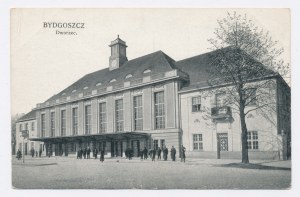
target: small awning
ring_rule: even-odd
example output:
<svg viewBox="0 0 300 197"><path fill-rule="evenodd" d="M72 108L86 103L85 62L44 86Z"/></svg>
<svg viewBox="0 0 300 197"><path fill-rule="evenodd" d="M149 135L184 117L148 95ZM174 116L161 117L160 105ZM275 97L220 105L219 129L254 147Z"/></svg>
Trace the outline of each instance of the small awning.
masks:
<svg viewBox="0 0 300 197"><path fill-rule="evenodd" d="M54 143L65 142L92 141L111 140L125 140L134 138L135 139L139 139L143 138L144 139L150 137L150 134L141 132L118 132L114 133L104 133L85 135L63 136L51 137L45 137L33 138L29 138L29 140L34 141L50 142Z"/></svg>

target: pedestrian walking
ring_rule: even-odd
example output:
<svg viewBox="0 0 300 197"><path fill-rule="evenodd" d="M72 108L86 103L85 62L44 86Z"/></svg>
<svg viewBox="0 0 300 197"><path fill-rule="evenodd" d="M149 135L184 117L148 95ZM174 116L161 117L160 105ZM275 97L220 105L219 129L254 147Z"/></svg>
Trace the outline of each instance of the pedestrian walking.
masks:
<svg viewBox="0 0 300 197"><path fill-rule="evenodd" d="M33 147L32 147L30 151L31 153L32 159L34 157L35 153L35 151Z"/></svg>
<svg viewBox="0 0 300 197"><path fill-rule="evenodd" d="M150 155L153 163L154 160L155 162L155 157L156 153L155 149L151 149L153 150L150 150Z"/></svg>
<svg viewBox="0 0 300 197"><path fill-rule="evenodd" d="M176 159L176 148L175 150L174 146L172 146L171 151L171 155L172 161L175 161Z"/></svg>
<svg viewBox="0 0 300 197"><path fill-rule="evenodd" d="M185 153L186 149L183 145L182 143L181 148L181 163L183 161L185 164L185 156L186 158Z"/></svg>
<svg viewBox="0 0 300 197"><path fill-rule="evenodd" d="M100 150L100 161L103 162L104 162L104 150Z"/></svg>
<svg viewBox="0 0 300 197"><path fill-rule="evenodd" d="M88 146L87 151L87 159L90 159L90 156L91 150Z"/></svg>
<svg viewBox="0 0 300 197"><path fill-rule="evenodd" d="M164 161L167 161L168 152L168 148L166 146L163 150L163 153Z"/></svg>
<svg viewBox="0 0 300 197"><path fill-rule="evenodd" d="M86 159L87 149L85 147L83 150L83 155L84 159Z"/></svg>
<svg viewBox="0 0 300 197"><path fill-rule="evenodd" d="M80 147L79 153L80 159L82 159L83 153L82 147L81 149Z"/></svg>
<svg viewBox="0 0 300 197"><path fill-rule="evenodd" d="M40 147L39 152L39 157L41 157L42 153L42 149Z"/></svg>
<svg viewBox="0 0 300 197"><path fill-rule="evenodd" d="M156 159L161 160L161 153L162 151L160 147L158 147L157 152L158 158Z"/></svg>
<svg viewBox="0 0 300 197"><path fill-rule="evenodd" d="M130 147L129 149L129 153L128 151L129 156L129 160L131 160L133 156L133 151Z"/></svg>
<svg viewBox="0 0 300 197"><path fill-rule="evenodd" d="M146 147L145 146L143 152L144 156L144 160L148 158L148 151Z"/></svg>
<svg viewBox="0 0 300 197"><path fill-rule="evenodd" d="M97 159L97 157L98 151L96 147L93 152L94 158Z"/></svg>
<svg viewBox="0 0 300 197"><path fill-rule="evenodd" d="M38 151L35 151L35 154L37 158L38 156Z"/></svg>
<svg viewBox="0 0 300 197"><path fill-rule="evenodd" d="M22 157L22 154L20 150L18 148L17 153L16 159L17 158L19 161Z"/></svg>

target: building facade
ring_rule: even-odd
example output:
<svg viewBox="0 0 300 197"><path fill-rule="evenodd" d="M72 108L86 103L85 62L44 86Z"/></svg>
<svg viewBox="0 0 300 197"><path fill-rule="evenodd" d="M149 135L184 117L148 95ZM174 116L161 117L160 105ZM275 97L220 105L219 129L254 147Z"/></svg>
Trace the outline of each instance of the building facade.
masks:
<svg viewBox="0 0 300 197"><path fill-rule="evenodd" d="M76 82L43 103L37 104L36 108L30 113L32 119L21 118L17 124L18 130L27 129L26 124L34 124L34 131L31 132L26 146L44 149L44 152L53 155L75 155L78 149L89 147L93 149L104 150L106 157L124 157L126 148L130 147L133 151L134 156L138 156L143 148L153 149L166 147L170 149L173 145L179 151L182 143L186 148L187 155L195 157L216 157L217 146L221 147L222 157L238 157L241 151L241 133L239 118L229 106L223 106L217 95L207 96L206 92L212 89L207 83L207 75L205 71L209 55L205 54L179 61L175 61L164 53L160 51L128 61L126 54L126 43L119 38L111 42L111 55L109 59L109 67L84 76ZM249 132L248 147L250 154L250 158L277 158L284 154L288 155L288 147L287 142L290 137L290 89L280 77L274 76L274 80L276 84L275 92L276 110L272 116L275 120L275 125L254 111L247 118L247 124ZM204 111L204 108L209 110L208 117ZM16 139L20 143L21 138Z"/></svg>

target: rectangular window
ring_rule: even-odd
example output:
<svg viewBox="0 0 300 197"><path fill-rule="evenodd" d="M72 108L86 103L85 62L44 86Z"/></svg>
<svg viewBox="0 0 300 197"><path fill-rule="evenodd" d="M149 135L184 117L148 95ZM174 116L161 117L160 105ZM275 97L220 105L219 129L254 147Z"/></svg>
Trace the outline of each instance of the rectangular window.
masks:
<svg viewBox="0 0 300 197"><path fill-rule="evenodd" d="M220 93L216 94L216 107L221 107L225 106L226 96L226 94L224 93Z"/></svg>
<svg viewBox="0 0 300 197"><path fill-rule="evenodd" d="M50 115L50 133L51 131L50 136L53 137L55 136L55 112L51 112Z"/></svg>
<svg viewBox="0 0 300 197"><path fill-rule="evenodd" d="M116 120L116 131L119 132L124 130L124 123L123 108L123 100L121 99L117 100L115 102Z"/></svg>
<svg viewBox="0 0 300 197"><path fill-rule="evenodd" d="M143 111L142 100L142 96L135 96L133 99L134 115L133 113L134 117L134 130L139 131L143 130Z"/></svg>
<svg viewBox="0 0 300 197"><path fill-rule="evenodd" d="M25 130L28 130L28 123L26 123L25 126Z"/></svg>
<svg viewBox="0 0 300 197"><path fill-rule="evenodd" d="M61 110L61 136L65 136L66 134L66 110Z"/></svg>
<svg viewBox="0 0 300 197"><path fill-rule="evenodd" d="M199 112L201 109L201 97L199 96L197 97L192 97L192 112Z"/></svg>
<svg viewBox="0 0 300 197"><path fill-rule="evenodd" d="M85 134L91 134L91 125L92 127L91 122L91 105L86 105L85 108Z"/></svg>
<svg viewBox="0 0 300 197"><path fill-rule="evenodd" d="M77 108L72 108L72 133L73 135L77 135L78 133L78 108L76 107Z"/></svg>
<svg viewBox="0 0 300 197"><path fill-rule="evenodd" d="M34 131L35 129L35 125L33 121L31 124L31 130Z"/></svg>
<svg viewBox="0 0 300 197"><path fill-rule="evenodd" d="M203 147L202 134L193 134L193 150L203 150Z"/></svg>
<svg viewBox="0 0 300 197"><path fill-rule="evenodd" d="M106 131L107 126L106 113L106 103L99 103L99 129L100 133L105 133Z"/></svg>
<svg viewBox="0 0 300 197"><path fill-rule="evenodd" d="M247 133L247 148L250 149L257 150L259 149L258 140L258 132L256 131L250 131L248 132Z"/></svg>
<svg viewBox="0 0 300 197"><path fill-rule="evenodd" d="M45 137L45 128L46 130L45 123L45 114L41 114L41 137Z"/></svg>
<svg viewBox="0 0 300 197"><path fill-rule="evenodd" d="M22 124L20 124L19 127L20 133L22 130Z"/></svg>
<svg viewBox="0 0 300 197"><path fill-rule="evenodd" d="M154 92L154 96L155 112L155 127L156 129L160 129L165 128L165 118L164 101L164 92L156 92L155 94Z"/></svg>

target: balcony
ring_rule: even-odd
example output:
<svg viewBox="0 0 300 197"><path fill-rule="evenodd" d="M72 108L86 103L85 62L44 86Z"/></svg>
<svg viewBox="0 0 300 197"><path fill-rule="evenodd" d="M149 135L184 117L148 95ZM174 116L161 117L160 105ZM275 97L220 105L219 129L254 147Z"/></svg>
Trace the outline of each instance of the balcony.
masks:
<svg viewBox="0 0 300 197"><path fill-rule="evenodd" d="M221 107L213 107L211 110L211 116L213 120L214 121L231 121L232 119L232 112L231 107L227 106L223 106Z"/></svg>

